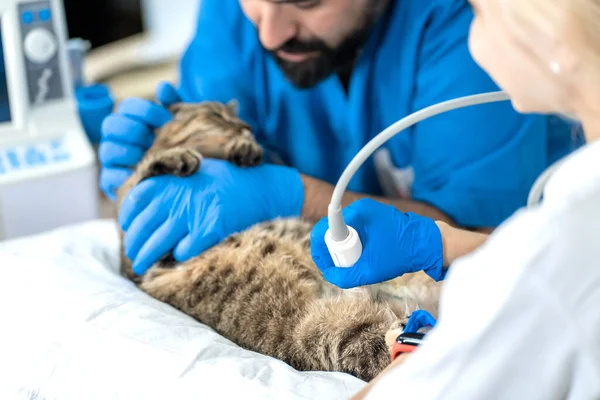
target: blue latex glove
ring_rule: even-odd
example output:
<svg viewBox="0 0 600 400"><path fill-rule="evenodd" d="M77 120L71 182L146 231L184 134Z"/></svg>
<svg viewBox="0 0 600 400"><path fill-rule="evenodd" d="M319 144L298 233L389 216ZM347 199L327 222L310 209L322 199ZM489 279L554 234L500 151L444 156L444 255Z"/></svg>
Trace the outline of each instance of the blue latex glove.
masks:
<svg viewBox="0 0 600 400"><path fill-rule="evenodd" d="M327 281L341 288L349 288L383 282L411 272L424 271L435 280L443 279L446 271L442 268L443 262L441 233L433 220L411 213L403 213L392 206L385 205L370 199L363 199L353 203L343 210L344 219L348 225L356 229L363 246L363 253L355 265L349 268L340 268L335 266L325 243L324 236L328 228L327 218L322 219L311 231L311 251L313 259Z"/></svg>
<svg viewBox="0 0 600 400"><path fill-rule="evenodd" d="M418 330L424 327L430 326L434 327L436 325L436 321L430 313L424 310L416 310L411 314L403 332L410 333L417 333Z"/></svg>
<svg viewBox="0 0 600 400"><path fill-rule="evenodd" d="M162 126L172 119L171 113L166 109L169 105L181 101L180 97L174 88L169 84L163 82L158 86L156 95L158 104L145 100L134 98L127 99L122 102L116 112L105 118L102 124L102 137L98 152L99 159L101 164L100 187L109 199L115 200L117 190L128 178L132 173L132 167L139 163L145 153L153 143L154 137L152 130Z"/></svg>
<svg viewBox="0 0 600 400"><path fill-rule="evenodd" d="M172 250L175 259L181 262L195 256L234 233L244 230L254 224L279 217L300 216L304 199L303 185L298 171L285 167L265 164L250 168L241 168L223 160L204 159L198 172L188 177L161 176L148 179L133 188L123 202L119 216L119 222L125 233L124 242L125 253L133 262L133 272L140 275Z"/></svg>

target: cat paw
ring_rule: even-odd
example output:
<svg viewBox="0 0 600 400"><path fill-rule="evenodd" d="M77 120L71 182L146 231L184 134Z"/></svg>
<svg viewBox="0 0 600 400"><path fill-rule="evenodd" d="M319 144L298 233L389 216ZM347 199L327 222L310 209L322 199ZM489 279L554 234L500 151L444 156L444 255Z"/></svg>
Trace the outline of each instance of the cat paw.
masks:
<svg viewBox="0 0 600 400"><path fill-rule="evenodd" d="M197 152L191 149L177 148L173 148L162 153L154 160L150 164L148 169L150 176L169 175L173 175L179 177L183 177L191 175L197 171L200 167L202 156Z"/></svg>
<svg viewBox="0 0 600 400"><path fill-rule="evenodd" d="M260 145L253 141L245 139L243 140L232 141L226 148L226 159L236 165L242 167L251 166L255 166L261 163L263 158L263 150Z"/></svg>

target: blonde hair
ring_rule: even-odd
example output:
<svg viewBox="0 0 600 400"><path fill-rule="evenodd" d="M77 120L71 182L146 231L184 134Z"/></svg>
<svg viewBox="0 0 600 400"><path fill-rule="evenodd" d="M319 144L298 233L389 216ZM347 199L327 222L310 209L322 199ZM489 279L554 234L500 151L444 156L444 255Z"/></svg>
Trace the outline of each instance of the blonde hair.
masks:
<svg viewBox="0 0 600 400"><path fill-rule="evenodd" d="M557 44L573 46L571 50L571 54L577 54L582 61L592 63L592 68L600 73L600 0L509 0L511 14L519 24L532 27L553 44Z"/></svg>
<svg viewBox="0 0 600 400"><path fill-rule="evenodd" d="M600 71L600 0L561 0L568 3L568 11L574 16L574 21L577 25L579 34L581 38L582 47L581 51L585 53L589 53L590 61L594 63L594 69Z"/></svg>

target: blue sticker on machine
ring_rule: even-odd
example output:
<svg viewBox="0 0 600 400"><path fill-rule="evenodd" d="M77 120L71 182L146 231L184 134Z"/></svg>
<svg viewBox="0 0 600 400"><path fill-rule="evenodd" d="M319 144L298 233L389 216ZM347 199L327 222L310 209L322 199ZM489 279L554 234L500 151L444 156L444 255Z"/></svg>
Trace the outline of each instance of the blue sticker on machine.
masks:
<svg viewBox="0 0 600 400"><path fill-rule="evenodd" d="M21 163L19 155L16 149L10 149L6 151L6 158L9 164L12 169L18 169L20 168L22 163Z"/></svg>
<svg viewBox="0 0 600 400"><path fill-rule="evenodd" d="M24 158L27 165L29 166L33 166L46 165L47 161L46 155L39 149L35 147L27 147Z"/></svg>
<svg viewBox="0 0 600 400"><path fill-rule="evenodd" d="M67 150L64 145L64 142L61 140L54 140L50 143L50 147L53 161L65 161L70 159L71 155Z"/></svg>
<svg viewBox="0 0 600 400"><path fill-rule="evenodd" d="M12 172L29 169L44 167L54 164L63 163L71 159L71 155L62 140L54 140L49 142L40 143L33 145L26 145L13 148L0 149L0 175Z"/></svg>

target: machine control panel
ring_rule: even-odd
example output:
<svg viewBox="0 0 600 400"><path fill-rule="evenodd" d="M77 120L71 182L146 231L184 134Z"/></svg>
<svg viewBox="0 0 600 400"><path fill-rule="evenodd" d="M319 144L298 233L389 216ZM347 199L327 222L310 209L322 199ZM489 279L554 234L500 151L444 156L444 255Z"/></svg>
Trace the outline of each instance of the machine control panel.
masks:
<svg viewBox="0 0 600 400"><path fill-rule="evenodd" d="M30 145L23 145L6 148L0 148L0 176L13 172L22 171L31 171L49 166L50 165L65 163L71 160L71 154L63 139L56 139Z"/></svg>
<svg viewBox="0 0 600 400"><path fill-rule="evenodd" d="M0 176L14 172L29 171L35 171L53 165L65 163L72 159L71 151L64 139L60 138L59 139L49 140L32 144L15 146L0 148Z"/></svg>
<svg viewBox="0 0 600 400"><path fill-rule="evenodd" d="M23 51L28 88L29 100L31 106L43 105L47 101L63 98L64 94L58 54L58 41L56 36L50 4L48 0L34 2L26 2L18 4L18 11L20 18L21 36L23 40Z"/></svg>

